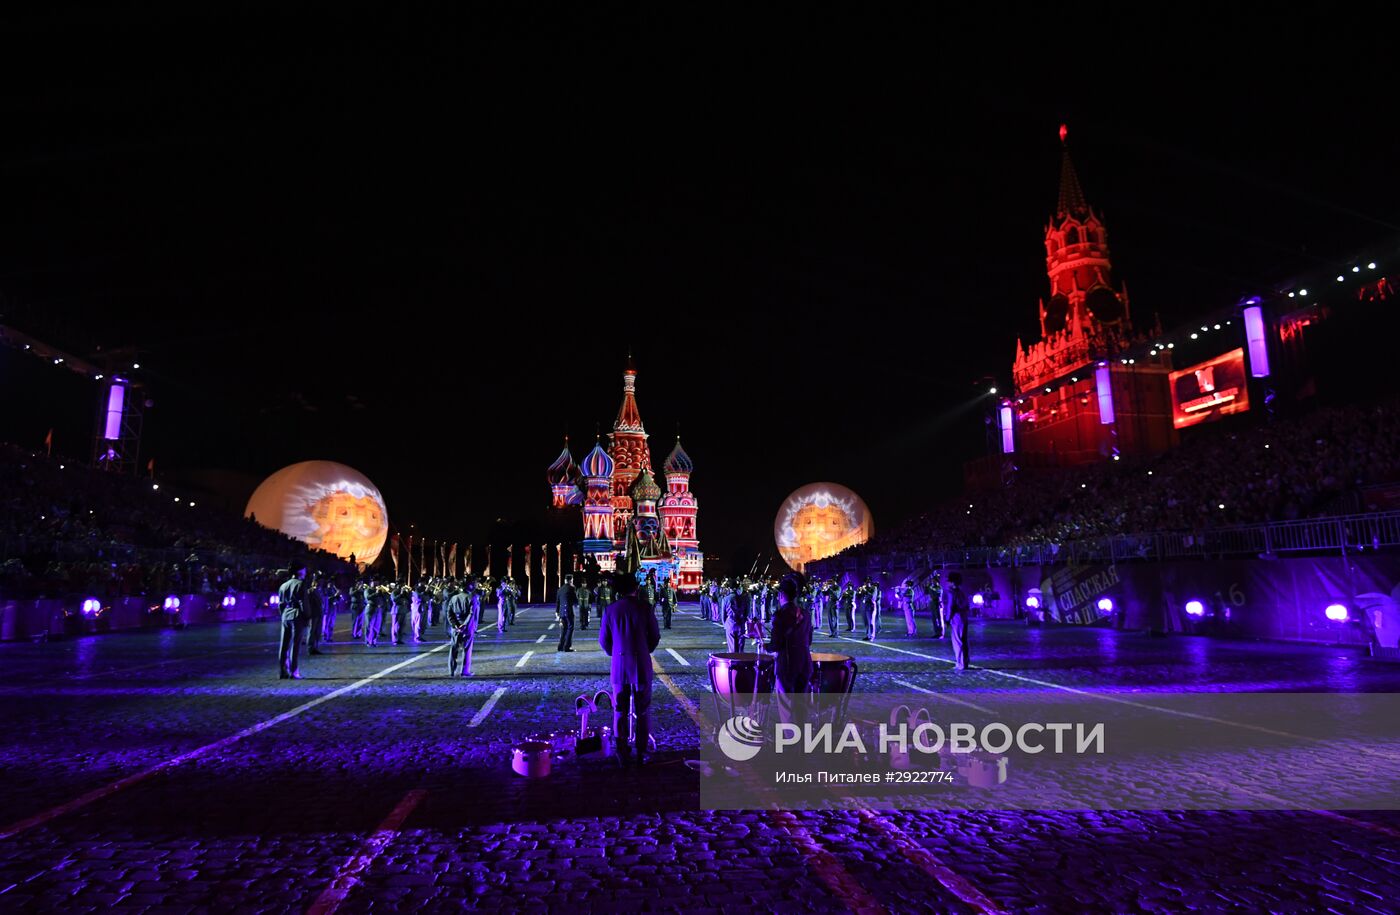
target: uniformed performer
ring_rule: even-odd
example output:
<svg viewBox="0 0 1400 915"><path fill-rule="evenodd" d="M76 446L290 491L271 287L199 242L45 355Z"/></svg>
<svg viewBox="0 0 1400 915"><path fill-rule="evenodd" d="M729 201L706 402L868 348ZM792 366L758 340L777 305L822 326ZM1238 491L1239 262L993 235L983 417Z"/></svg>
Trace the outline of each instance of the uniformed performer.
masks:
<svg viewBox="0 0 1400 915"><path fill-rule="evenodd" d="M319 647L324 623L326 596L326 586L322 580L321 573L317 572L310 577L304 599L307 624L306 628L308 653L312 655L321 655Z"/></svg>
<svg viewBox="0 0 1400 915"><path fill-rule="evenodd" d="M279 679L300 679L299 666L300 647L305 628L304 592L307 569L302 567L294 567L288 579L280 586L278 594L281 622L278 656L279 668Z"/></svg>
<svg viewBox="0 0 1400 915"><path fill-rule="evenodd" d="M742 591L737 592L727 589L722 589L721 605L725 635L729 652L734 653L743 653L747 626L747 614L737 597Z"/></svg>
<svg viewBox="0 0 1400 915"><path fill-rule="evenodd" d="M850 632L854 631L855 588L848 578L843 583L837 597L837 608L844 617L845 621L845 631Z"/></svg>
<svg viewBox="0 0 1400 915"><path fill-rule="evenodd" d="M572 639L575 621L575 611L577 603L577 597L573 582L573 575L565 575L564 583L558 590L556 597L556 617L560 626L560 637L557 652L573 652Z"/></svg>
<svg viewBox="0 0 1400 915"><path fill-rule="evenodd" d="M472 650L478 622L478 618L473 615L467 594L461 585L454 583L447 587L444 614L449 640L449 676L458 676L458 658L462 657L461 670L461 677L471 677Z"/></svg>
<svg viewBox="0 0 1400 915"><path fill-rule="evenodd" d="M589 587L586 579L580 581L576 588L576 593L578 605L579 628L587 631L593 596L592 592Z"/></svg>
<svg viewBox="0 0 1400 915"><path fill-rule="evenodd" d="M807 693L812 677L811 638L812 626L806 610L798 601L800 578L794 573L783 579L775 590L778 594L778 608L773 618L771 638L763 647L765 651L775 654L775 689L781 722L802 724L802 699Z"/></svg>
<svg viewBox="0 0 1400 915"><path fill-rule="evenodd" d="M662 611L662 627L668 630L672 628L672 617L678 597L673 578L668 577L661 589L660 600Z"/></svg>
<svg viewBox="0 0 1400 915"><path fill-rule="evenodd" d="M915 590L911 581L906 579L899 590L899 595L905 619L907 636L912 638L917 636L917 629L915 613Z"/></svg>
<svg viewBox="0 0 1400 915"><path fill-rule="evenodd" d="M614 599L614 591L610 580L610 576L604 578L598 585L596 593L596 603L601 620L601 614L606 607L612 603Z"/></svg>
<svg viewBox="0 0 1400 915"><path fill-rule="evenodd" d="M511 614L509 608L512 591L510 579L505 579L500 582L496 590L498 616L497 623L498 633L506 633Z"/></svg>
<svg viewBox="0 0 1400 915"><path fill-rule="evenodd" d="M368 595L368 612L365 629L365 640L367 646L376 646L380 636L385 615L389 612L392 604L389 585L375 586Z"/></svg>
<svg viewBox="0 0 1400 915"><path fill-rule="evenodd" d="M873 641L877 632L877 621L876 617L878 600L877 590L867 575L855 593L855 605L861 615L865 628L864 640Z"/></svg>
<svg viewBox="0 0 1400 915"><path fill-rule="evenodd" d="M967 638L968 630L968 619L971 608L966 594L962 588L962 575L957 571L947 574L948 585L943 590L943 615L951 642L955 670L964 670L969 667Z"/></svg>
<svg viewBox="0 0 1400 915"><path fill-rule="evenodd" d="M363 582L358 582L351 587L350 602L350 611L352 618L352 629L351 638L357 640L363 638L368 604L367 595L368 585Z"/></svg>
<svg viewBox="0 0 1400 915"><path fill-rule="evenodd" d="M334 642L334 633L339 613L344 609L345 595L334 582L327 582L327 597L325 603L326 610L322 627L322 641L326 643Z"/></svg>
<svg viewBox="0 0 1400 915"><path fill-rule="evenodd" d="M710 621L712 618L712 593L715 587L713 581L702 582L699 597L699 618L704 621Z"/></svg>

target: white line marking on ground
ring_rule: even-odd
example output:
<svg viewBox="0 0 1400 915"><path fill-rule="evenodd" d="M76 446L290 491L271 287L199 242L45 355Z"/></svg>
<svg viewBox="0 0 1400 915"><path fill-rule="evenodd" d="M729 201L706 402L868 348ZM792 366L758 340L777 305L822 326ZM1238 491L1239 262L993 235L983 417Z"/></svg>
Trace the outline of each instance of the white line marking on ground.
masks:
<svg viewBox="0 0 1400 915"><path fill-rule="evenodd" d="M525 653L515 664L515 668L522 668L528 661L535 652L531 650Z"/></svg>
<svg viewBox="0 0 1400 915"><path fill-rule="evenodd" d="M399 835L402 824L427 793L424 789L416 789L408 793L354 855L342 866L328 887L317 899L308 910L307 915L332 915L352 890L360 881L360 877L393 839Z"/></svg>
<svg viewBox="0 0 1400 915"><path fill-rule="evenodd" d="M681 655L673 649L668 647L666 650L670 654L683 666L690 666L689 662Z"/></svg>
<svg viewBox="0 0 1400 915"><path fill-rule="evenodd" d="M548 636L547 634L542 634L536 641L536 645L544 642Z"/></svg>
<svg viewBox="0 0 1400 915"><path fill-rule="evenodd" d="M938 698L956 704L968 707L986 714L996 714L993 710L959 698L922 687L901 679L896 679L892 681L900 685Z"/></svg>
<svg viewBox="0 0 1400 915"><path fill-rule="evenodd" d="M0 831L0 840L7 839L70 812L80 809L171 768L224 748L277 725L338 697L353 691L412 664L448 647L447 643L386 668L370 676L316 698L281 714L214 742L175 757L82 795L75 799L9 825Z"/></svg>
<svg viewBox="0 0 1400 915"><path fill-rule="evenodd" d="M477 727L484 721L496 704L506 692L506 687L499 687L489 698L468 724L468 727Z"/></svg>

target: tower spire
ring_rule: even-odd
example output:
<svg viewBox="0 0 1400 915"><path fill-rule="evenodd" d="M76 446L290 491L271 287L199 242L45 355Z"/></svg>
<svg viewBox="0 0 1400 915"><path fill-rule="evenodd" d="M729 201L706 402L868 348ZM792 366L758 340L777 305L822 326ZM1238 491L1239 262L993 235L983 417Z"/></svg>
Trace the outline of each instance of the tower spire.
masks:
<svg viewBox="0 0 1400 915"><path fill-rule="evenodd" d="M1063 219L1067 216L1082 217L1088 213L1089 208L1075 169L1071 159L1066 140L1067 134L1067 126L1062 124L1059 131L1062 147L1062 157L1059 195L1056 214L1058 219Z"/></svg>

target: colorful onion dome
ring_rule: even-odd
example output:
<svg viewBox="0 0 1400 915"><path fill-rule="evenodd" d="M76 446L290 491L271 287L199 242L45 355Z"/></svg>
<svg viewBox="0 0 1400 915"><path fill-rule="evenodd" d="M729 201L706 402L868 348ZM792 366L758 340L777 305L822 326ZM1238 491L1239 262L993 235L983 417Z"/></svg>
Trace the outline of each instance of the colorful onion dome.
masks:
<svg viewBox="0 0 1400 915"><path fill-rule="evenodd" d="M689 456L682 447L678 436L674 448L663 463L663 469L667 474L678 473L693 473L693 462Z"/></svg>
<svg viewBox="0 0 1400 915"><path fill-rule="evenodd" d="M591 478L611 478L616 465L599 441L584 459L581 466L583 476Z"/></svg>
<svg viewBox="0 0 1400 915"><path fill-rule="evenodd" d="M578 477L578 469L573 460L568 445L568 440L566 436L563 449L555 460L549 467L547 473L547 480L550 485L567 485Z"/></svg>
<svg viewBox="0 0 1400 915"><path fill-rule="evenodd" d="M661 496L661 491L648 471L643 468L630 489L630 495L635 502L655 502Z"/></svg>

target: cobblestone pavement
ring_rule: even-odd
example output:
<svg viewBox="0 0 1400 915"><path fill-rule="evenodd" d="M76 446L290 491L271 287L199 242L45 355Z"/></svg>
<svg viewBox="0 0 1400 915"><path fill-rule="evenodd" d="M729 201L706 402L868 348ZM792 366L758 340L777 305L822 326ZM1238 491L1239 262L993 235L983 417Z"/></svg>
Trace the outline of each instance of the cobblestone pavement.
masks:
<svg viewBox="0 0 1400 915"><path fill-rule="evenodd" d="M682 763L696 754L700 732L670 686L708 712L707 654L723 648L720 631L686 607L663 636L653 710L661 749L650 768L633 771L593 758L562 761L550 779L524 780L509 771L509 747L524 735L572 727L574 697L605 686L607 669L593 629L576 633L576 653L555 653L551 611L530 607L506 636L482 629L470 679L448 679L441 642L370 648L342 640L303 662L303 681L277 681L272 622L0 646L0 910L69 912L452 911L465 907L514 911L657 911L1216 912L1395 912L1400 889L1400 816L1391 813L1253 812L711 812L699 810L699 776ZM1006 623L974 626L974 669L959 676L948 669L946 642L895 636L875 644L820 637L816 646L855 654L861 665L861 690L898 689L897 679L950 695L1043 687L1014 677L1080 688L1136 690L1400 691L1400 667L1370 662L1351 649L1145 636L1101 630L1029 630Z"/></svg>

